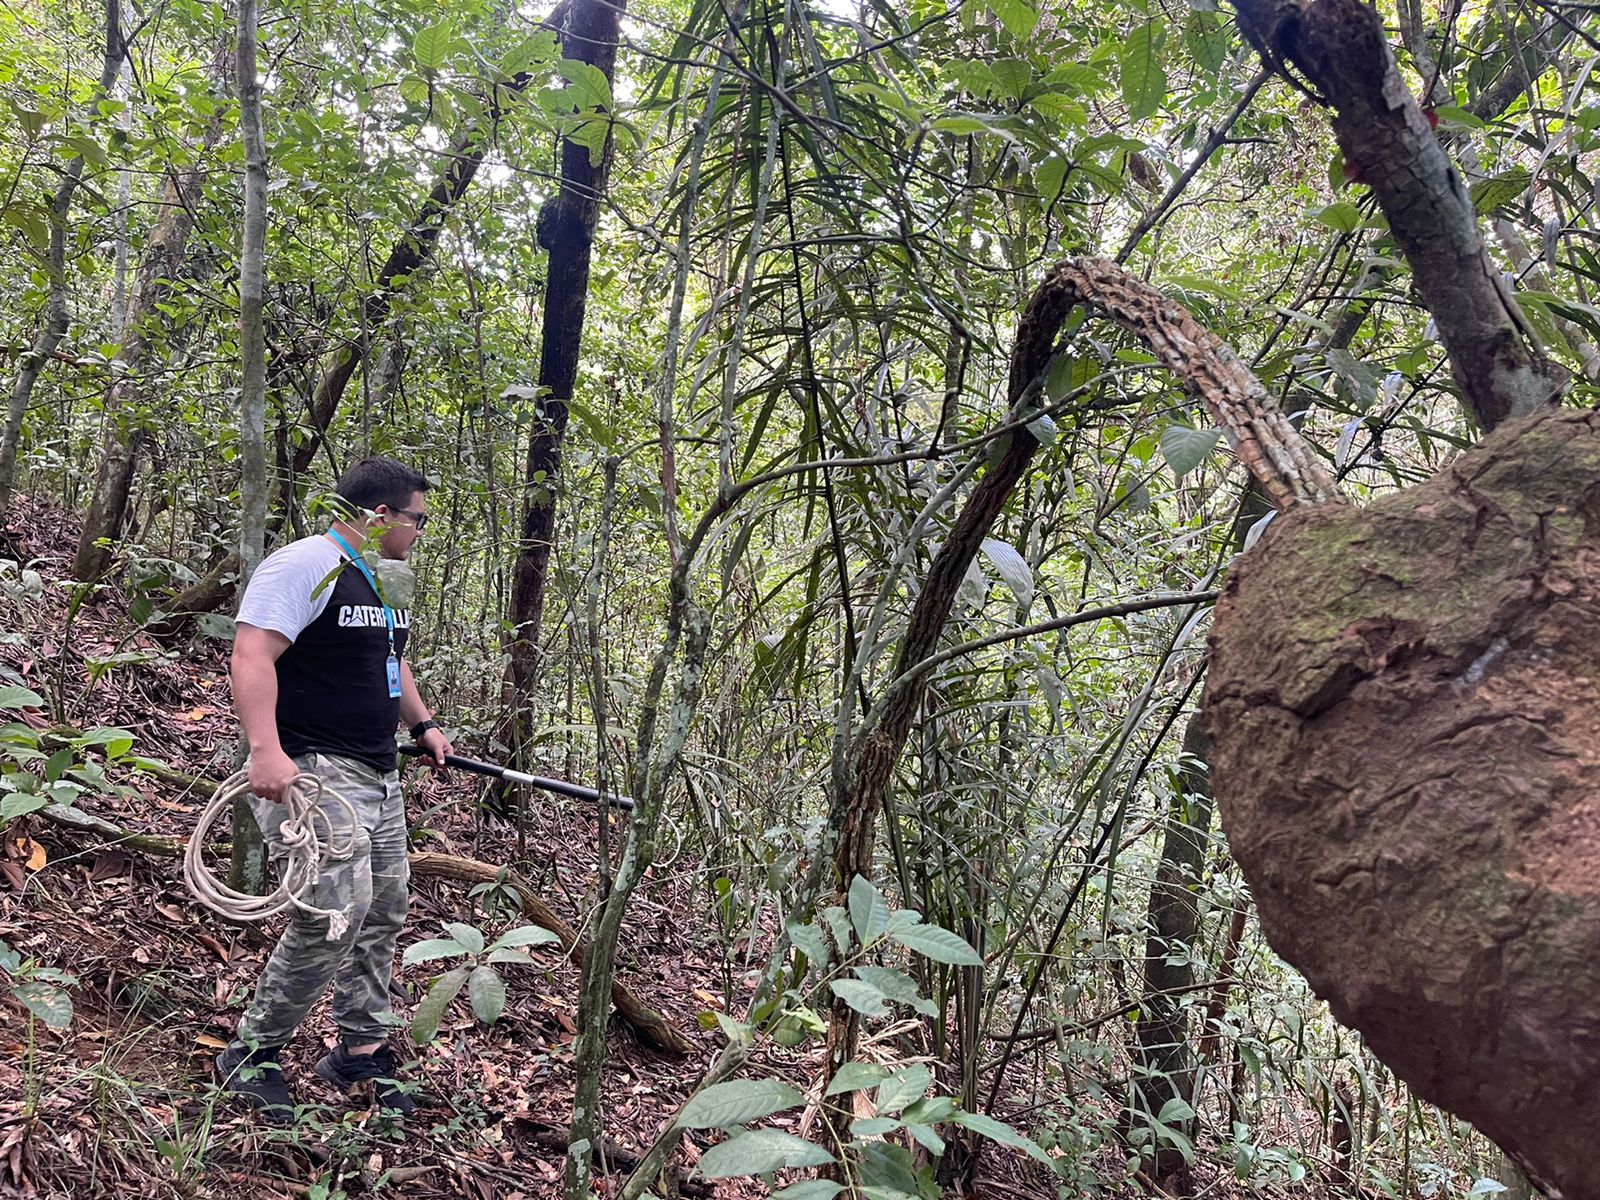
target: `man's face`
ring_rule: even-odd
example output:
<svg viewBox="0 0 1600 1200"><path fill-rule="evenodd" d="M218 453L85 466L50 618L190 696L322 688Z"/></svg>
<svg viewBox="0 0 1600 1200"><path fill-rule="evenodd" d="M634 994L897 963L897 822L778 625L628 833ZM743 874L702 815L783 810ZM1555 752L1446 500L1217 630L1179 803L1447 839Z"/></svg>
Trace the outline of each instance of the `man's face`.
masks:
<svg viewBox="0 0 1600 1200"><path fill-rule="evenodd" d="M426 513L425 494L419 491L413 493L402 509L380 504L375 510L377 526L389 526L377 537L377 545L382 556L389 559L402 560L406 559L420 534L417 523Z"/></svg>

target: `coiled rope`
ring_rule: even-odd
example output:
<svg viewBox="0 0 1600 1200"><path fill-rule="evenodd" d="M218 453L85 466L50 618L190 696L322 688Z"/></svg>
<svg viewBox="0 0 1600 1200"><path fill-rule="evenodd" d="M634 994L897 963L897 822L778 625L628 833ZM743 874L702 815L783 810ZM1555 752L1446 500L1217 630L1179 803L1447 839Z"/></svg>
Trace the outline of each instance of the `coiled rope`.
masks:
<svg viewBox="0 0 1600 1200"><path fill-rule="evenodd" d="M288 852L277 890L261 896L235 890L217 877L203 859L202 851L211 828L224 813L231 813L234 801L250 794L248 773L240 770L219 785L188 841L184 861L184 879L195 898L222 916L236 922L259 922L292 908L310 916L328 918L327 942L341 939L349 927L349 910L321 909L304 900L327 864L350 859L354 847L356 815L350 802L315 775L299 774L289 785L283 802L288 814L278 827ZM325 792L348 817L342 842L320 803Z"/></svg>

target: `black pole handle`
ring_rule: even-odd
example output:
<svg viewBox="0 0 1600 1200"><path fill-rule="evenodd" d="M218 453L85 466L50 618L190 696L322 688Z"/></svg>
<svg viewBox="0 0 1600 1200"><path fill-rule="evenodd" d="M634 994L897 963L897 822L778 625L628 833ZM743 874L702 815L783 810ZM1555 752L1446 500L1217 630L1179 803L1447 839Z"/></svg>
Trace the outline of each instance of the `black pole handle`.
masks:
<svg viewBox="0 0 1600 1200"><path fill-rule="evenodd" d="M445 766L487 776L506 779L577 799L593 802L603 799L611 806L631 812L635 806L630 797L613 794L559 780L518 772L501 765L448 753L445 757ZM408 744L397 747L401 755L413 757L431 757L431 752L416 744Z"/></svg>

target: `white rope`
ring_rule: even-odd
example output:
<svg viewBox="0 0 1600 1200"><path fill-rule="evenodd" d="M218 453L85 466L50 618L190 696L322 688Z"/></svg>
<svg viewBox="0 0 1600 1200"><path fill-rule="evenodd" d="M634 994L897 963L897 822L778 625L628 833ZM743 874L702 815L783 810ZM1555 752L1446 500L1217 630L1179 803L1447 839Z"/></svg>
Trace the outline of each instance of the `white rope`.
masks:
<svg viewBox="0 0 1600 1200"><path fill-rule="evenodd" d="M338 941L349 928L349 911L317 908L303 900L327 864L348 859L352 855L357 818L350 802L315 775L300 774L291 782L285 794L286 819L278 827L288 851L277 890L261 896L235 890L217 877L203 860L202 851L211 828L224 813L231 813L234 800L251 794L247 774L242 770L221 783L188 840L184 862L184 878L190 890L201 902L232 922L258 922L293 908L309 916L328 918L327 941ZM320 804L324 792L340 806L348 819L342 843Z"/></svg>

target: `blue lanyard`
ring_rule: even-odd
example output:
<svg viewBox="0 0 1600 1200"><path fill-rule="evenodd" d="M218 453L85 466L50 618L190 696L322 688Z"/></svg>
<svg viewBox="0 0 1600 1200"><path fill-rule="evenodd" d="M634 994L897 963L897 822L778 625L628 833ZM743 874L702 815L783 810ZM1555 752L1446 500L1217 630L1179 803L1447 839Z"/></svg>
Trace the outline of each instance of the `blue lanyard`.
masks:
<svg viewBox="0 0 1600 1200"><path fill-rule="evenodd" d="M371 570L365 562L335 530L330 529L327 534L345 553L350 561L364 576L382 605L388 632L388 640L390 656L395 657L395 634L396 624L393 611L384 600Z"/></svg>

